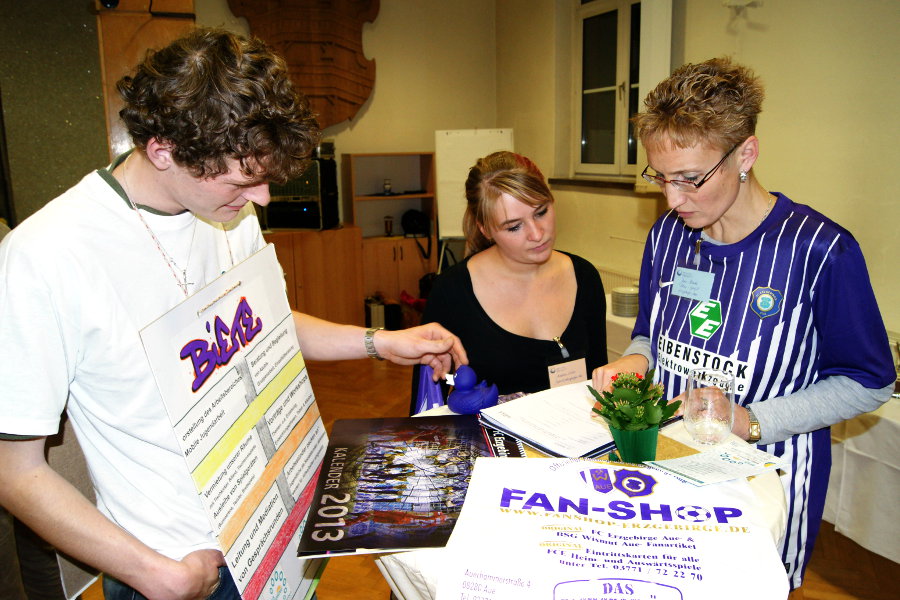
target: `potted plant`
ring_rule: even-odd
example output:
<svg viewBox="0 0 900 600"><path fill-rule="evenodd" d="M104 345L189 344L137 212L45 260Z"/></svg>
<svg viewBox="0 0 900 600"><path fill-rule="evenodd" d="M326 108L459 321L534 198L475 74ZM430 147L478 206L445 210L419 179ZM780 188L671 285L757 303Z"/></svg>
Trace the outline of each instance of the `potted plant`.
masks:
<svg viewBox="0 0 900 600"><path fill-rule="evenodd" d="M637 463L655 459L659 424L672 416L680 405L681 401L667 403L663 396L664 389L662 384L652 382L654 371L652 368L645 376L635 373L619 373L611 379L611 391L599 392L589 385L588 388L596 400L592 411L602 417L608 424L617 448L619 459L625 462Z"/></svg>

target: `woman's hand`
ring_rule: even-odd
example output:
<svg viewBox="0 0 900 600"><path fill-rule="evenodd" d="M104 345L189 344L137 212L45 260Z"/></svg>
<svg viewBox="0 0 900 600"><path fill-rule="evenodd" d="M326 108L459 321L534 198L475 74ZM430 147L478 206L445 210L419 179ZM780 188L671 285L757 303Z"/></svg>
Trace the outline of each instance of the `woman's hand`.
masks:
<svg viewBox="0 0 900 600"><path fill-rule="evenodd" d="M745 407L735 404L734 409L734 415L732 427L732 433L746 441L749 440L750 434L750 423L748 411Z"/></svg>
<svg viewBox="0 0 900 600"><path fill-rule="evenodd" d="M468 364L468 358L459 338L437 323L430 323L403 330L380 330L375 333L373 340L376 350L381 357L392 362L403 365L422 364L431 366L434 372L433 376L435 381L452 371L454 365Z"/></svg>
<svg viewBox="0 0 900 600"><path fill-rule="evenodd" d="M685 403L687 396L686 392L683 393L669 400L667 404L673 403L679 400L681 403L673 415L675 417L683 417Z"/></svg>
<svg viewBox="0 0 900 600"><path fill-rule="evenodd" d="M748 440L750 435L749 426L749 416L746 408L735 403L734 410L734 416L732 426L732 433L737 436L746 441ZM674 414L674 416L683 416L687 394L685 392L670 400L669 403L681 400L681 404Z"/></svg>
<svg viewBox="0 0 900 600"><path fill-rule="evenodd" d="M649 365L647 359L643 355L637 354L632 354L624 356L617 360L602 366L595 369L592 375L592 386L599 391L607 391L611 390L611 381L613 376L622 373L636 373L642 375L647 372Z"/></svg>

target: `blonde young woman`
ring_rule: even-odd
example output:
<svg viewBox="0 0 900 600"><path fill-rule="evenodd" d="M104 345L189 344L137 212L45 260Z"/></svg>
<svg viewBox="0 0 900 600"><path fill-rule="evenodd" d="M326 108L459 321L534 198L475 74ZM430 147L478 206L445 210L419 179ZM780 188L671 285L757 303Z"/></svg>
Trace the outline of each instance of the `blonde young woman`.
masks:
<svg viewBox="0 0 900 600"><path fill-rule="evenodd" d="M644 111L633 119L649 160L643 177L660 186L670 208L654 225L648 237L641 271L639 312L632 343L622 358L594 372L594 386L605 387L617 372L643 372L653 366L670 399L683 393L690 368L715 368L732 373L736 380L734 434L784 458L791 467L783 477L789 515L781 553L792 588L799 587L818 531L830 470L830 425L875 408L888 399L895 376L888 341L859 246L849 232L810 207L795 202L783 194L766 190L752 170L762 151L754 131L765 91L751 70L721 58L679 68L648 95ZM680 280L690 281L695 291L706 285L701 295L690 291Z"/></svg>
<svg viewBox="0 0 900 600"><path fill-rule="evenodd" d="M480 379L497 385L500 394L537 392L569 379L585 380L596 367L606 363L605 296L598 272L587 260L554 249L556 235L553 197L538 167L524 156L510 152L498 152L482 158L471 168L465 185L467 206L464 222L469 257L438 277L426 305L423 322L437 322L459 336L468 353L469 363Z"/></svg>

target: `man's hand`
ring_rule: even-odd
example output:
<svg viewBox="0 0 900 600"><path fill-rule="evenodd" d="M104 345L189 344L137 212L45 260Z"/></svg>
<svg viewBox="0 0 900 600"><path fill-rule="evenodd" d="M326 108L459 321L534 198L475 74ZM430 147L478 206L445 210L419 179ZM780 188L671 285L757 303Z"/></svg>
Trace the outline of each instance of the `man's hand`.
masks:
<svg viewBox="0 0 900 600"><path fill-rule="evenodd" d="M432 366L435 380L452 371L454 365L468 364L468 358L459 338L437 323L431 323L407 329L395 331L383 330L376 331L373 340L378 353L382 358L401 365L422 364Z"/></svg>
<svg viewBox="0 0 900 600"><path fill-rule="evenodd" d="M648 370L649 366L647 359L643 355L637 354L632 354L624 356L617 360L602 366L595 369L592 375L592 386L598 391L610 391L612 377L620 373L635 373L643 375Z"/></svg>
<svg viewBox="0 0 900 600"><path fill-rule="evenodd" d="M150 600L202 600L208 597L219 587L219 567L226 564L222 553L217 550L207 549L195 551L187 555L180 561L172 561L165 573L148 574L147 581L136 582L134 587Z"/></svg>
<svg viewBox="0 0 900 600"><path fill-rule="evenodd" d="M158 553L109 520L69 482L52 469L45 460L45 437L31 439L0 441L0 503L48 542L60 550L135 588L150 600L192 600L206 598L218 584L218 567L226 563L219 550L195 551L178 562Z"/></svg>

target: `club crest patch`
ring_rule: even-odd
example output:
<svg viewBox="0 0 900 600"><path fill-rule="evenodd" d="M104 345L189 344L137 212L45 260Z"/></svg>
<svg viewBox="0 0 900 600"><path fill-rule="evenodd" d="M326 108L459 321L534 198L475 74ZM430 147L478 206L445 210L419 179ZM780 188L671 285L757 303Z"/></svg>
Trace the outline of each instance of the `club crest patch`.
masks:
<svg viewBox="0 0 900 600"><path fill-rule="evenodd" d="M657 482L651 475L635 470L619 469L615 471L615 480L614 487L629 497L637 497L650 495Z"/></svg>
<svg viewBox="0 0 900 600"><path fill-rule="evenodd" d="M591 469L581 472L581 476L586 482L591 484L594 490L603 493L609 493L613 488L613 484L611 480L610 475L607 469Z"/></svg>
<svg viewBox="0 0 900 600"><path fill-rule="evenodd" d="M751 292L750 299L750 307L752 311L758 315L761 319L777 314L780 310L783 300L783 296L780 291L769 287L758 287Z"/></svg>

